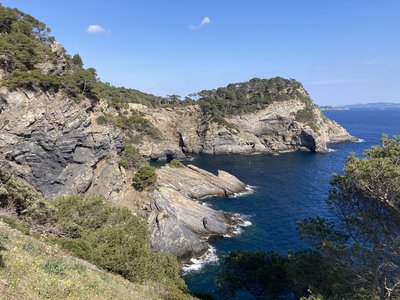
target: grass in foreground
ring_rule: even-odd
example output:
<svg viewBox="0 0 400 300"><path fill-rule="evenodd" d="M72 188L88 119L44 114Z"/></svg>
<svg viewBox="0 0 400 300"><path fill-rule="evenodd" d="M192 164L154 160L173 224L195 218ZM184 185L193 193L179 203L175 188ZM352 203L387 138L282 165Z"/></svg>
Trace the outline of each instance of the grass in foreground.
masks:
<svg viewBox="0 0 400 300"><path fill-rule="evenodd" d="M180 299L180 295L172 295L162 286L155 283L135 284L121 277L99 269L90 263L68 255L55 245L48 245L41 241L25 235L0 222L0 244L4 250L1 251L5 267L0 267L0 299L142 299Z"/></svg>

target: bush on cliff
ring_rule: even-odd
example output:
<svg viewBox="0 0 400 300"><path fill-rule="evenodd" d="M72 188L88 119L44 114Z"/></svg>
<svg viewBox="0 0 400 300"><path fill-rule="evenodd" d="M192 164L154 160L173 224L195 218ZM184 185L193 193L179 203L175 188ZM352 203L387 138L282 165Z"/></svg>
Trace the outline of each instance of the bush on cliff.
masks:
<svg viewBox="0 0 400 300"><path fill-rule="evenodd" d="M161 136L161 132L148 120L138 111L132 110L130 116L126 116L121 113L116 117L112 117L111 122L116 126L128 132L128 134L132 134L132 130L140 135L144 135L153 139L159 139Z"/></svg>
<svg viewBox="0 0 400 300"><path fill-rule="evenodd" d="M146 166L139 168L137 172L135 174L132 180L133 181L133 185L136 189L141 190L142 190L149 187L154 186L157 180L157 175L154 167L149 166Z"/></svg>
<svg viewBox="0 0 400 300"><path fill-rule="evenodd" d="M22 217L33 223L42 225L54 223L54 211L51 205L48 204L43 197L28 184L22 180L12 175L7 174L5 171L0 170L0 208L7 210L8 213Z"/></svg>
<svg viewBox="0 0 400 300"><path fill-rule="evenodd" d="M177 159L174 159L172 160L166 165L172 168L183 168L184 166L184 164Z"/></svg>
<svg viewBox="0 0 400 300"><path fill-rule="evenodd" d="M185 288L183 281L179 275L180 267L175 257L155 251L150 248L150 240L145 222L135 216L127 209L109 204L102 196L89 196L78 195L58 198L53 202L56 209L57 227L64 236L50 238L51 241L59 244L65 249L77 256L93 263L109 271L117 273L134 282L144 282L148 280L159 281L183 289Z"/></svg>
<svg viewBox="0 0 400 300"><path fill-rule="evenodd" d="M151 249L146 223L134 215L127 209L110 204L102 196L88 196L78 195L58 198L50 202L46 201L27 184L19 179L0 171L0 221L27 235L38 237L36 230L46 233L48 242L57 243L72 254L89 261L103 269L117 273L134 282L158 282L173 295L181 295L187 292L186 287L180 276L180 266L175 257Z"/></svg>
<svg viewBox="0 0 400 300"><path fill-rule="evenodd" d="M35 90L39 89L45 92L55 93L58 92L61 86L61 82L58 76L54 75L46 75L37 70L33 70L31 71L15 71L10 75L4 77L2 84L12 90L19 88L30 90Z"/></svg>
<svg viewBox="0 0 400 300"><path fill-rule="evenodd" d="M136 170L142 166L145 165L146 161L145 160L140 153L138 148L135 147L131 144L127 144L123 152L120 157L119 162L120 165L126 169L132 170Z"/></svg>

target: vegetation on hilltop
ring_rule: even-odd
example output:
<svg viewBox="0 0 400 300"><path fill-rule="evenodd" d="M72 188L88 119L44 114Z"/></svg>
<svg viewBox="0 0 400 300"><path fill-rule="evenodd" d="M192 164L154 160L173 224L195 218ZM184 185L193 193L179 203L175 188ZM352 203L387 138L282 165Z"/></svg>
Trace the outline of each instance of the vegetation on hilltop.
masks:
<svg viewBox="0 0 400 300"><path fill-rule="evenodd" d="M214 90L204 90L195 95L205 114L211 116L215 115L226 116L248 113L261 109L274 102L279 101L284 101L296 98L307 100L309 95L301 94L302 84L293 79L290 80L279 77L268 79L264 79L254 78L247 82L230 84L226 87L219 88Z"/></svg>
<svg viewBox="0 0 400 300"><path fill-rule="evenodd" d="M332 222L319 217L306 219L298 224L299 235L312 246L309 250L290 253L286 256L265 252L234 252L227 256L221 264L221 271L217 278L221 293L226 296L234 295L241 290L247 291L258 299L271 299L291 293L299 297L311 295L323 299L399 299L400 293L400 137L390 139L383 137L381 146L376 146L366 151L364 158L357 158L354 154L349 156L342 175L335 174L331 182L332 186L328 202L339 222Z"/></svg>
<svg viewBox="0 0 400 300"><path fill-rule="evenodd" d="M19 88L36 89L51 93L62 91L72 98L78 99L84 96L93 100L106 99L113 107L120 107L127 103L140 103L151 107L168 104L169 100L132 89L117 87L101 82L97 77L96 70L92 68L84 69L81 57L77 54L71 57L62 47L58 52L51 48L55 40L50 34L51 30L45 24L18 10L5 7L0 4L0 68L6 71L7 75L3 79L2 84L12 89Z"/></svg>
<svg viewBox="0 0 400 300"><path fill-rule="evenodd" d="M297 121L309 124L315 125L314 106L309 96L304 89L301 83L293 79L285 79L281 77L277 77L269 79L264 79L254 78L247 82L236 83L216 89L210 90L204 90L198 93L190 94L185 100L193 103L194 99L199 104L202 110L204 118L204 122L216 122L230 129L238 131L233 124L229 123L225 118L237 115L255 112L275 102L297 99L305 103L305 107L302 111L296 118ZM303 116L307 116L307 120L304 120ZM316 125L311 127L316 130Z"/></svg>

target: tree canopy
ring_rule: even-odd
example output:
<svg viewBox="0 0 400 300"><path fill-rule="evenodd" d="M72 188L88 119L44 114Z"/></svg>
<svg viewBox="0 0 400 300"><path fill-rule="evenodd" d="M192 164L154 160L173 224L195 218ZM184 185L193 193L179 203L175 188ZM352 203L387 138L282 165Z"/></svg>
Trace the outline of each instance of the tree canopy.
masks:
<svg viewBox="0 0 400 300"><path fill-rule="evenodd" d="M261 109L276 101L283 101L296 98L305 101L309 100L309 96L302 93L302 84L293 79L285 79L281 77L277 77L269 79L264 79L254 78L249 81L245 82L229 84L228 86L212 90L204 90L196 94L190 95L192 99L197 99L205 114L211 117L218 116L229 116L239 114L252 112L256 110Z"/></svg>

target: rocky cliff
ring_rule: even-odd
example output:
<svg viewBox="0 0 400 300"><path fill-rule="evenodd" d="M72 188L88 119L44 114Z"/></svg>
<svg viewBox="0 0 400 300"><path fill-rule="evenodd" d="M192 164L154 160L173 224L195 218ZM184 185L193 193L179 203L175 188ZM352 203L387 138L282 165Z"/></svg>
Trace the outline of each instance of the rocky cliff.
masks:
<svg viewBox="0 0 400 300"><path fill-rule="evenodd" d="M77 103L65 97L61 94L51 95L40 92L22 90L11 92L5 88L0 88L0 158L9 162L9 166L18 170L33 185L48 198L53 198L61 195L88 192L95 184L101 174L99 166L105 161L115 162L115 156L124 148L122 136L110 127L99 126L91 120L91 103L87 100ZM110 195L112 191L118 189L118 185L114 185L103 191L106 196Z"/></svg>
<svg viewBox="0 0 400 300"><path fill-rule="evenodd" d="M190 165L182 168L163 167L158 170L158 178L159 191L154 192L153 204L155 209L151 210L149 220L150 230L153 237L152 244L154 248L174 253L182 258L189 258L195 254L200 254L209 248L205 241L210 236L231 234L240 222L233 214L214 210L196 201L203 198L214 196L229 196L246 190L246 185L235 177L223 171L219 171L217 176L194 166Z"/></svg>
<svg viewBox="0 0 400 300"><path fill-rule="evenodd" d="M149 109L143 105L135 104L130 104L130 108L139 111L157 128L162 132L162 139L158 141L147 140L140 148L143 155L152 159L163 159L173 157L185 157L185 153L227 154L231 153L240 154L260 153L277 154L281 152L300 150L316 152L327 152L329 143L356 141L345 129L335 122L325 117L315 105L311 106L297 98L291 100L275 102L262 109L254 112L226 117L225 119L228 125L215 122L205 123L203 114L199 105L192 105L175 109L165 108ZM309 110L311 122L300 120L298 116L307 109Z"/></svg>

